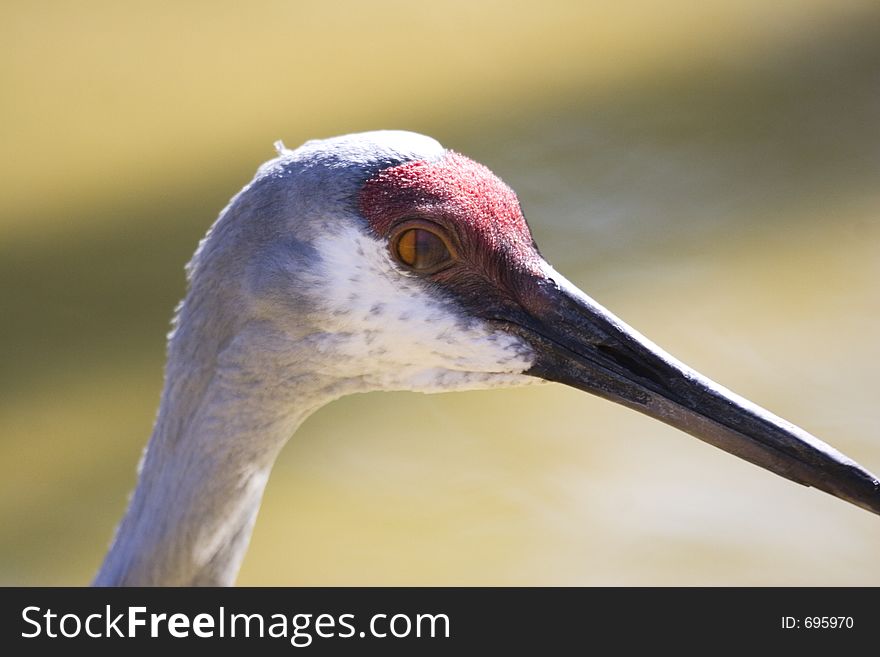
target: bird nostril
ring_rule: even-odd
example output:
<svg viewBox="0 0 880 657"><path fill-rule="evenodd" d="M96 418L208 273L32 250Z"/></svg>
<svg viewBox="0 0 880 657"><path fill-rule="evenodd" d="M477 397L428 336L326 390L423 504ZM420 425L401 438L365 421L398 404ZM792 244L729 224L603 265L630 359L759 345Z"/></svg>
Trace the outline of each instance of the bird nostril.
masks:
<svg viewBox="0 0 880 657"><path fill-rule="evenodd" d="M666 378L649 365L631 356L624 353L619 349L607 344L597 344L595 348L602 355L629 373L652 382L662 387Z"/></svg>

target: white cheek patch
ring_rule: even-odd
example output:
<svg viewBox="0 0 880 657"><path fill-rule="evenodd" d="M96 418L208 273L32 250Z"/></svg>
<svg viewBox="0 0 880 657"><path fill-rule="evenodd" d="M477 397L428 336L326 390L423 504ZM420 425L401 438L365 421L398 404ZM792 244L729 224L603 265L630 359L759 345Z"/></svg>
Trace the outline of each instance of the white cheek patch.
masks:
<svg viewBox="0 0 880 657"><path fill-rule="evenodd" d="M514 386L540 382L536 378L522 374L535 362L532 347L518 337L497 330L481 320L468 316L455 305L434 294L421 280L400 271L392 261L385 244L351 225L344 225L332 234L322 236L313 243L321 258L321 263L314 273L315 300L327 316L320 321L326 333L312 336L316 343L331 344L336 357L331 365L340 376L362 379L369 389L436 391Z"/></svg>

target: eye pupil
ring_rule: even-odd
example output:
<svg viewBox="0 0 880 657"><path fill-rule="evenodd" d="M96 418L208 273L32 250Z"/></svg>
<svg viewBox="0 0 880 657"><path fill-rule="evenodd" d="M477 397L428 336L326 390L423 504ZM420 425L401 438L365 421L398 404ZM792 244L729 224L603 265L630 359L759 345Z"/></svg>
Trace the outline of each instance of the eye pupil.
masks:
<svg viewBox="0 0 880 657"><path fill-rule="evenodd" d="M410 228L402 233L396 242L397 255L401 262L415 270L420 271L430 270L440 267L451 259L451 255L444 241L436 234L428 230L420 228Z"/></svg>

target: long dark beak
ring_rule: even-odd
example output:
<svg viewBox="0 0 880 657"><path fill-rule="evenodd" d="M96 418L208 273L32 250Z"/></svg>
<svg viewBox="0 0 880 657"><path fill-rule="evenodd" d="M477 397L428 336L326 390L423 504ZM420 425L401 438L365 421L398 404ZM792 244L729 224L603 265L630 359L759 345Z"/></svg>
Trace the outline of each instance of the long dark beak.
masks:
<svg viewBox="0 0 880 657"><path fill-rule="evenodd" d="M800 484L815 487L880 515L880 484L877 477L830 446L797 427L725 389L679 362L618 319L547 266L546 276L533 279L520 300L523 314L511 319L515 331L531 343L538 354L537 360L527 373L545 379L566 384L624 405L676 427L728 452Z"/></svg>

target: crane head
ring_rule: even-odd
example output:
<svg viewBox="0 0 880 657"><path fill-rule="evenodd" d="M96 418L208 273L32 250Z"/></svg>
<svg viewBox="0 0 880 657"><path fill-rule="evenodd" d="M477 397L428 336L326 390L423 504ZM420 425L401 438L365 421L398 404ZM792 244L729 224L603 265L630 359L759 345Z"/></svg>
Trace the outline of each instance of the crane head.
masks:
<svg viewBox="0 0 880 657"><path fill-rule="evenodd" d="M310 142L295 150L283 149L231 203L211 233L247 235L251 250L234 258L248 292L275 333L289 337L289 342L309 346L297 356L338 395L354 391L407 389L428 392L558 382L592 393L660 420L790 480L822 490L875 513L880 513L880 484L877 477L817 438L696 373L621 321L554 270L539 253L514 192L485 167L418 134L396 131L379 131ZM224 250L208 236L190 266L193 278Z"/></svg>

